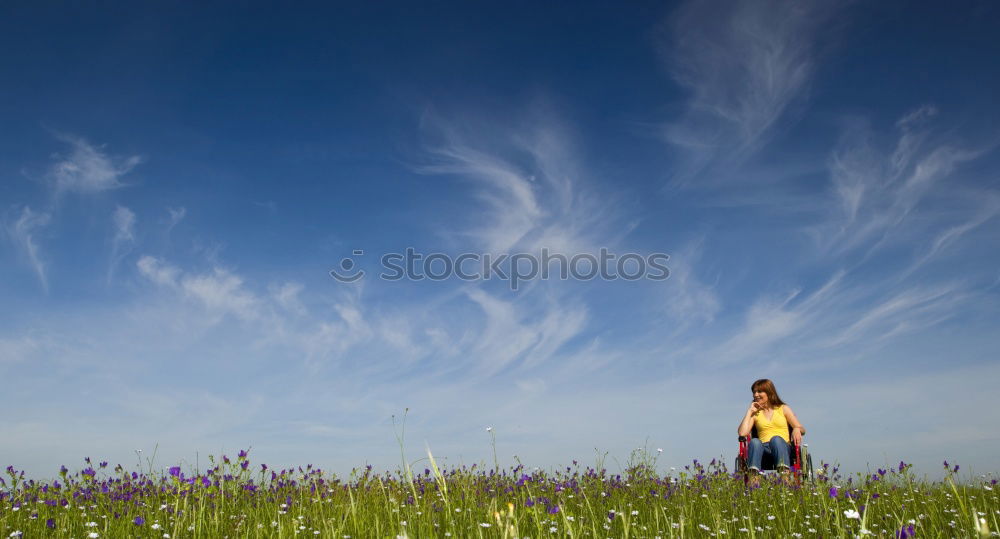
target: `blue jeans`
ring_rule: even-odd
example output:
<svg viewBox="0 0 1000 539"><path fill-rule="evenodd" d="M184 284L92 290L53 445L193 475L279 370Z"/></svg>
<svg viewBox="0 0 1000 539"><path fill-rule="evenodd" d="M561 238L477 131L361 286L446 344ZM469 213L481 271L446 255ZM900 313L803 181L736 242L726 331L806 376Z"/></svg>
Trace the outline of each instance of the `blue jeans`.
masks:
<svg viewBox="0 0 1000 539"><path fill-rule="evenodd" d="M779 436L774 436L766 443L761 442L760 438L752 438L749 443L748 448L748 465L750 469L760 470L763 469L779 469L789 467L790 459L790 447L788 443ZM764 463L773 465L766 468L761 468Z"/></svg>

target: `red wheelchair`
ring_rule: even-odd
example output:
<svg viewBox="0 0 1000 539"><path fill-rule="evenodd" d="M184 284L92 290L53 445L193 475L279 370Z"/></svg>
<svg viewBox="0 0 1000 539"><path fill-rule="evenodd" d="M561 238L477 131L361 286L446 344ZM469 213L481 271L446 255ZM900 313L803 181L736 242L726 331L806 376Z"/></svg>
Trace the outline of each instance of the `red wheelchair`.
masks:
<svg viewBox="0 0 1000 539"><path fill-rule="evenodd" d="M811 456L808 450L808 444L797 444L793 442L790 446L790 467L792 476L796 482L801 483L802 479L811 480L815 477ZM745 436L739 436L739 452L735 463L737 473L743 476L745 484L749 483L750 475L748 460L748 452L749 440L758 437L756 427L753 427L749 437ZM765 459L762 463L762 471L775 471L775 463L765 455ZM791 440L792 427L789 427L789 440Z"/></svg>

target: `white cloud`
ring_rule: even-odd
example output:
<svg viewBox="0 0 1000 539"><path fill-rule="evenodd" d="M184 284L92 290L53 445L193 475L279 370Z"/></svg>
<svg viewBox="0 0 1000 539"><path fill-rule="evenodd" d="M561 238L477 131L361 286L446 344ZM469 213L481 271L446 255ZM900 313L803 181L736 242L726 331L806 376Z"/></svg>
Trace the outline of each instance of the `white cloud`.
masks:
<svg viewBox="0 0 1000 539"><path fill-rule="evenodd" d="M302 315L306 313L306 309L301 300L300 295L304 288L301 283L287 282L281 285L271 288L271 296L276 303L287 311L297 314Z"/></svg>
<svg viewBox="0 0 1000 539"><path fill-rule="evenodd" d="M48 175L57 194L66 192L87 193L95 193L115 189L122 187L121 178L143 161L139 156L120 158L111 157L82 138L74 136L65 135L60 137L72 147L69 156L56 156L57 161L50 168Z"/></svg>
<svg viewBox="0 0 1000 539"><path fill-rule="evenodd" d="M595 192L595 186L587 182L581 161L573 150L568 131L543 105L532 108L532 118L516 128L483 122L481 130L463 130L439 120L427 119L425 123L437 127L444 141L427 149L434 163L418 168L422 173L455 175L472 183L476 188L470 195L480 204L474 209L475 225L462 225L462 238L472 240L474 249L490 253L537 252L544 246L554 253L596 252L596 247L618 234L614 226L618 214L614 194Z"/></svg>
<svg viewBox="0 0 1000 539"><path fill-rule="evenodd" d="M154 283L163 286L176 286L178 277L180 274L180 269L165 263L161 259L147 255L143 255L137 262L137 267L142 275Z"/></svg>
<svg viewBox="0 0 1000 539"><path fill-rule="evenodd" d="M491 375L515 366L533 367L544 364L558 352L561 347L583 330L587 317L586 309L579 307L569 307L552 302L541 307L525 308L516 302L503 300L478 289L470 289L466 291L468 298L478 305L485 315L484 326L476 336L475 345L468 353L477 359L484 372Z"/></svg>
<svg viewBox="0 0 1000 539"><path fill-rule="evenodd" d="M952 176L959 165L982 156L985 151L966 148L935 136L926 124L936 116L936 108L925 106L905 115L897 124L896 142L891 150L880 147L867 124L857 123L845 132L842 143L829 160L832 196L840 210L827 216L826 221L811 231L821 250L839 256L857 249L872 251L901 240L911 240L915 228L923 234L937 235L942 223L932 222L928 216L912 216L913 210L934 194L946 194L933 200L939 208L947 208L946 201L960 191L951 186L948 192L942 192L944 182ZM932 248L934 252L991 218L997 208L997 194L977 188L977 196L955 201L967 206L956 213L964 217L971 210L977 217L960 225L953 225Z"/></svg>
<svg viewBox="0 0 1000 539"><path fill-rule="evenodd" d="M180 282L181 288L185 294L198 300L210 311L222 314L232 314L243 319L253 319L259 316L260 301L253 293L246 290L243 286L243 278L227 270L220 268L215 268L211 273L196 275L185 275Z"/></svg>
<svg viewBox="0 0 1000 539"><path fill-rule="evenodd" d="M700 262L705 238L701 238L672 255L669 265L671 273L665 290L664 308L676 325L678 333L692 325L711 323L722 308L722 301L714 287L702 282L697 273L697 267Z"/></svg>
<svg viewBox="0 0 1000 539"><path fill-rule="evenodd" d="M46 265L43 259L38 243L37 234L49 224L52 214L35 212L29 206L24 206L21 211L20 216L12 222L4 223L7 235L23 254L34 271L43 289L48 292L48 282L46 274Z"/></svg>
<svg viewBox="0 0 1000 539"><path fill-rule="evenodd" d="M186 216L187 211L185 207L177 207L179 208L168 207L167 209L169 217L167 221L165 233L168 237L171 232Z"/></svg>
<svg viewBox="0 0 1000 539"><path fill-rule="evenodd" d="M682 150L685 157L691 160L687 169L675 181L683 186L705 167L739 162L767 142L780 119L786 116L791 106L805 95L816 66L818 44L829 27L826 23L843 3L837 2L806 1L789 3L775 0L762 2L694 1L684 4L670 21L668 38L663 48L671 73L676 81L692 93L687 108L681 119L667 126L665 139Z"/></svg>
<svg viewBox="0 0 1000 539"><path fill-rule="evenodd" d="M112 241L112 245L110 261L107 276L107 281L109 285L113 278L116 267L127 254L135 243L135 227L136 217L135 213L128 208L123 206L117 206L113 214L114 234Z"/></svg>

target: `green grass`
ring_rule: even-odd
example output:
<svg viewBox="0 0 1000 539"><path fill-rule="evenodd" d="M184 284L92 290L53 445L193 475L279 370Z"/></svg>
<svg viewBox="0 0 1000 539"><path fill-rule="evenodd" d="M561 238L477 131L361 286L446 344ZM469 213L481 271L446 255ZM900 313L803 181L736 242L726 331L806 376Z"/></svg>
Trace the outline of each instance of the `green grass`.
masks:
<svg viewBox="0 0 1000 539"><path fill-rule="evenodd" d="M27 481L20 472L9 469L0 496L0 529L5 537L20 531L26 537L242 537L637 537L851 537L868 534L893 537L910 526L917 537L997 535L1000 501L992 476L959 480L951 469L941 481L918 480L907 464L867 476L842 477L829 466L812 481L786 485L776 476L765 476L759 488L748 489L741 478L716 461L705 466L696 462L682 469L658 474L655 456L638 450L620 473L575 464L555 470L528 470L520 465L502 470L481 466L440 469L429 452L424 466L380 473L363 467L342 478L311 467L272 471L250 463L249 455L223 459L206 470L134 471L97 465L50 481Z"/></svg>

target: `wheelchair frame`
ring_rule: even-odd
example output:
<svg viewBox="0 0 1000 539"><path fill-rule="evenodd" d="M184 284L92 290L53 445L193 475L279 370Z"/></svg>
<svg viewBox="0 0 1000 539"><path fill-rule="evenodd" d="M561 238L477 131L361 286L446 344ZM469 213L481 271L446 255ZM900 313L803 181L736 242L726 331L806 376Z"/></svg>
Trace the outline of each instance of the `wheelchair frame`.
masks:
<svg viewBox="0 0 1000 539"><path fill-rule="evenodd" d="M809 480L814 478L812 459L809 453L807 444L797 444L791 443L792 450L790 455L791 465L791 472L796 481L801 482L803 478ZM757 438L757 428L753 427L749 436L738 436L739 451L736 461L736 467L737 473L742 474L745 484L749 483L748 447L750 439ZM789 425L789 439L791 440L792 429ZM760 470L763 472L772 470Z"/></svg>

